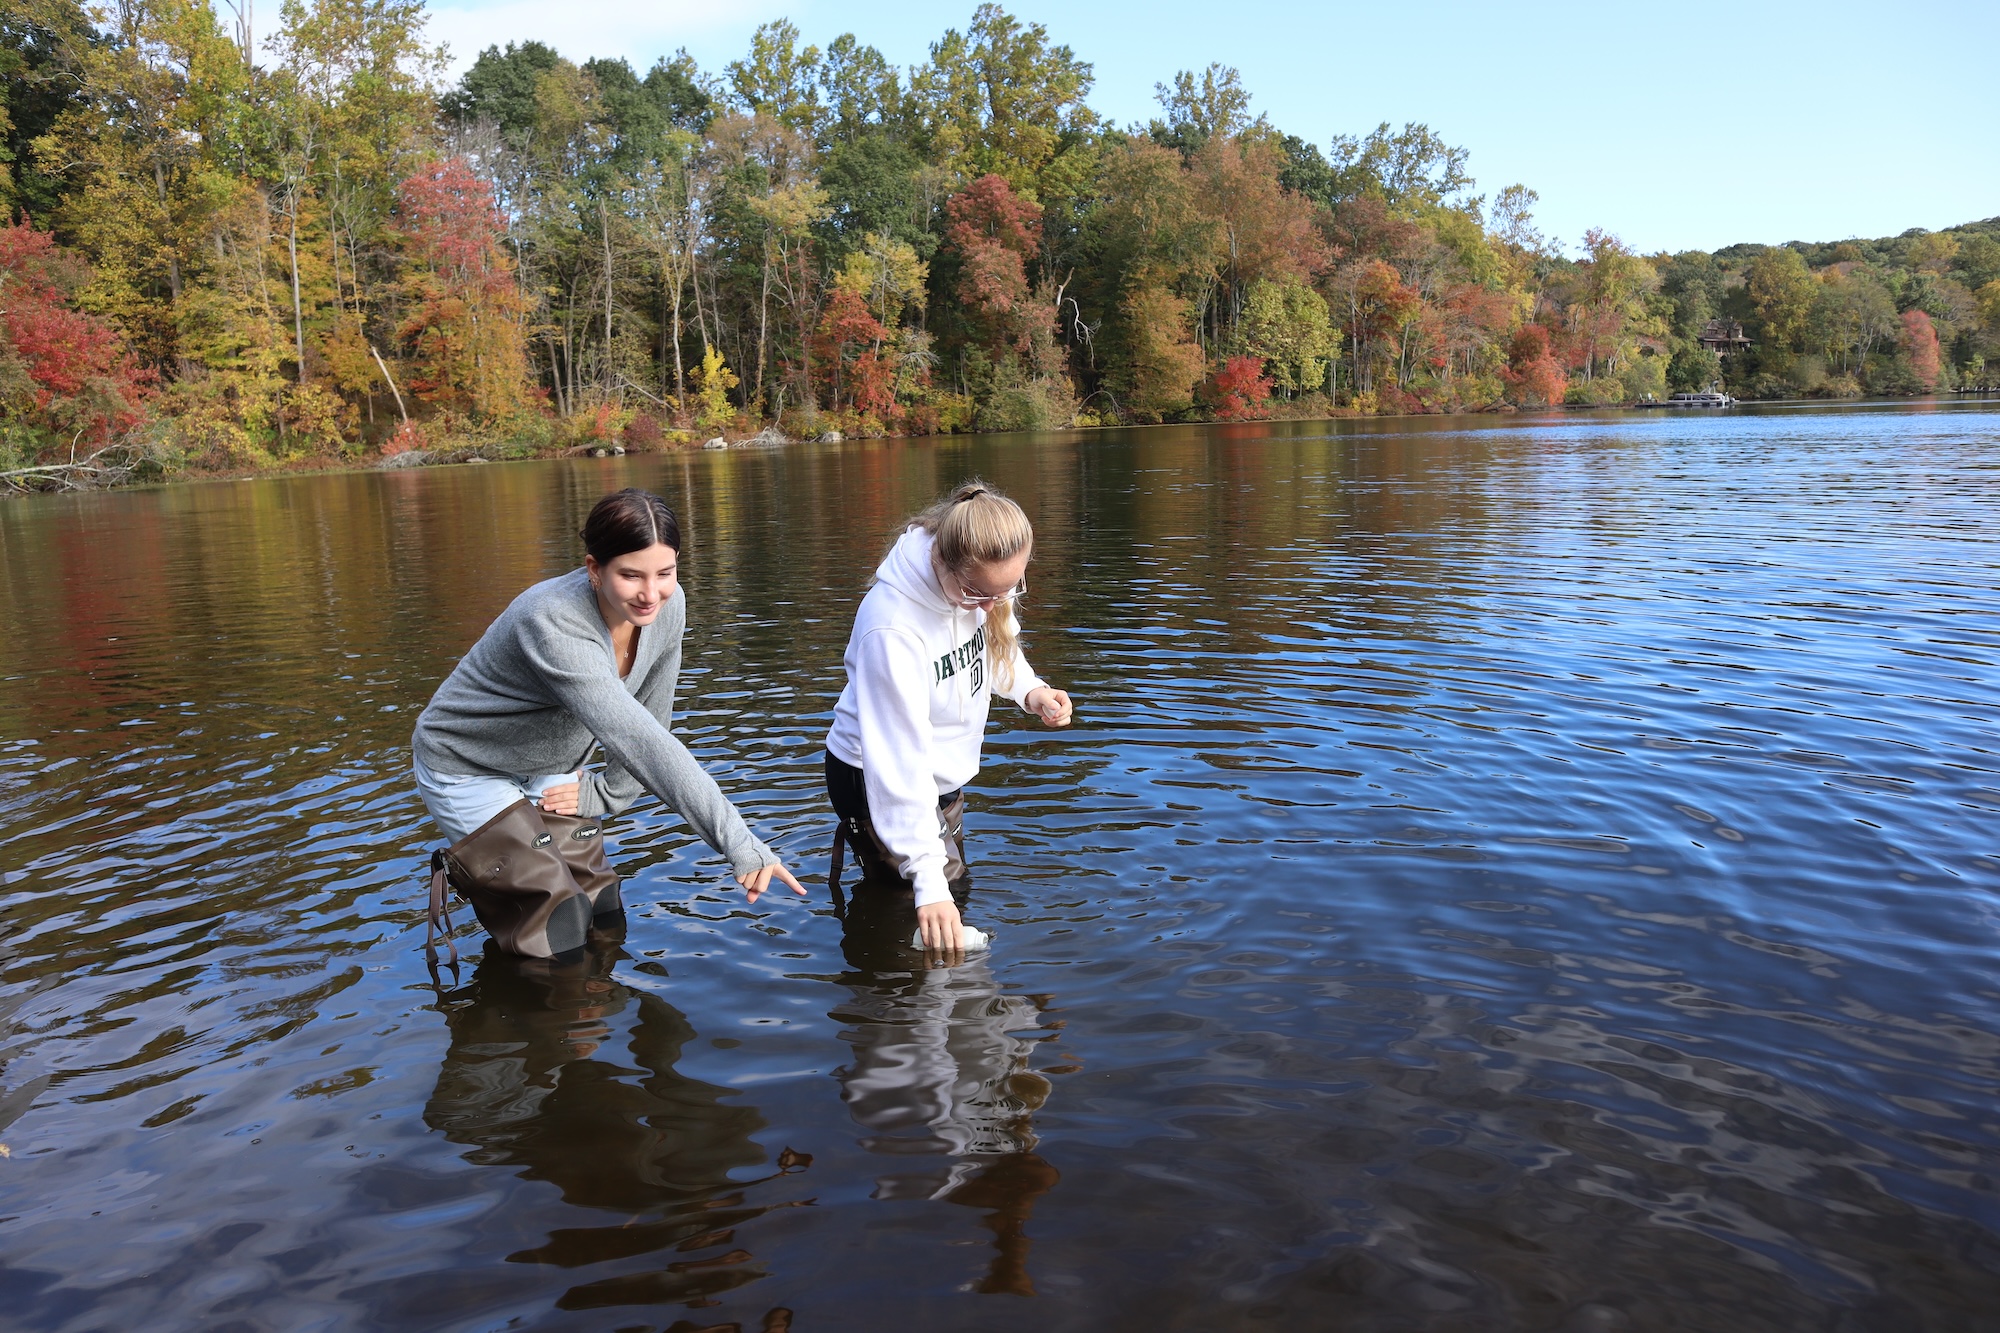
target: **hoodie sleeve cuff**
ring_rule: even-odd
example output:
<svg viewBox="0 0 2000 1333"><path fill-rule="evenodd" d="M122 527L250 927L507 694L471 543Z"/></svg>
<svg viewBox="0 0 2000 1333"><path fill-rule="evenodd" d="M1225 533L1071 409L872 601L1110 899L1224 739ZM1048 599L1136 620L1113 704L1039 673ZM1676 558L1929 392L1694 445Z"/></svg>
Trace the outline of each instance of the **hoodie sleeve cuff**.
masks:
<svg viewBox="0 0 2000 1333"><path fill-rule="evenodd" d="M918 871L913 884L914 905L919 908L938 902L949 901L952 896L941 868L926 868Z"/></svg>
<svg viewBox="0 0 2000 1333"><path fill-rule="evenodd" d="M738 850L731 857L733 875L739 877L750 874L767 866L781 864L781 859L762 841L752 837L748 848Z"/></svg>
<svg viewBox="0 0 2000 1333"><path fill-rule="evenodd" d="M1016 690L1008 695L1014 703L1023 710L1027 712L1026 697L1036 689L1047 687L1047 682L1037 676L1030 676L1024 684L1020 684Z"/></svg>

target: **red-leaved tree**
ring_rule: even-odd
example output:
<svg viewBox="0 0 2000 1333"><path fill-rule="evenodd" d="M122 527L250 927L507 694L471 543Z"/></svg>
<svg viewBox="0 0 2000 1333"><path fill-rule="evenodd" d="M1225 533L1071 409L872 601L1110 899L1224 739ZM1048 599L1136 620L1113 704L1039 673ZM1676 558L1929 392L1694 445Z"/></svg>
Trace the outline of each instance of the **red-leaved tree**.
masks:
<svg viewBox="0 0 2000 1333"><path fill-rule="evenodd" d="M1940 373L1940 349L1935 329L1928 315L1920 309L1912 309L1903 313L1901 320L1903 328L1902 341L1908 355L1913 375L1920 385L1927 390L1935 389Z"/></svg>
<svg viewBox="0 0 2000 1333"><path fill-rule="evenodd" d="M962 310L974 333L974 340L990 350L1028 351L1033 317L1026 263L1039 251L1038 229L1043 210L1038 203L1018 197L1002 177L990 174L980 177L946 202L946 240L957 252L960 263L958 293Z"/></svg>
<svg viewBox="0 0 2000 1333"><path fill-rule="evenodd" d="M424 400L490 417L504 416L522 407L527 376L521 319L525 304L503 245L504 223L488 187L462 158L455 157L412 174L399 186L399 236L406 265L403 287L409 306L398 333L417 366L410 387Z"/></svg>
<svg viewBox="0 0 2000 1333"><path fill-rule="evenodd" d="M889 332L874 316L860 296L845 289L836 289L828 302L814 338L814 373L826 390L833 408L847 406L885 420L893 401L892 371L882 352Z"/></svg>
<svg viewBox="0 0 2000 1333"><path fill-rule="evenodd" d="M1538 323L1527 323L1518 328L1511 342L1508 367L1501 372L1508 386L1507 398L1518 405L1553 405L1561 402L1567 391L1567 377L1553 354L1548 328Z"/></svg>
<svg viewBox="0 0 2000 1333"><path fill-rule="evenodd" d="M1268 416L1272 382L1264 373L1264 363L1260 357L1239 355L1227 359L1204 388L1203 396L1210 404L1217 420L1245 420L1262 419Z"/></svg>
<svg viewBox="0 0 2000 1333"><path fill-rule="evenodd" d="M27 444L37 449L56 444L101 444L144 418L143 392L153 376L137 366L115 329L99 318L73 308L72 295L88 281L88 268L27 222L0 225L0 403L8 417L26 428Z"/></svg>

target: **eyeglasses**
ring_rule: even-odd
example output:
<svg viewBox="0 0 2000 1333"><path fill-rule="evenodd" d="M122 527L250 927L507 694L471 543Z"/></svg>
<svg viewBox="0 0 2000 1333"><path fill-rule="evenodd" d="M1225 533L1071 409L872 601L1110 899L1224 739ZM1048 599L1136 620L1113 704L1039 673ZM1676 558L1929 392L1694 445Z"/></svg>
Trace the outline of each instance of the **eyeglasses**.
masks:
<svg viewBox="0 0 2000 1333"><path fill-rule="evenodd" d="M958 605L969 608L991 607L1025 598L1027 591L1027 585L1024 577L1008 592L998 595L971 594L962 581L958 581Z"/></svg>

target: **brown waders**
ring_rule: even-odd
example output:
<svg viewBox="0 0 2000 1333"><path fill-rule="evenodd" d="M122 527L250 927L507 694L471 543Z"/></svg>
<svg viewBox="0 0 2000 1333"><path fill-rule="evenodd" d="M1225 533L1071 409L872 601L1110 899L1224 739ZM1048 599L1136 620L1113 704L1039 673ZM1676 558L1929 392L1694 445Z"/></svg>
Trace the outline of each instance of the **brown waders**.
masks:
<svg viewBox="0 0 2000 1333"><path fill-rule="evenodd" d="M456 968L459 954L452 938L447 883L471 904L476 916L502 951L528 957L548 958L582 945L593 923L605 929L622 909L619 878L605 860L600 819L547 813L527 798L514 802L466 837L432 854L426 955L435 972L435 944L441 937L449 948L451 965Z"/></svg>

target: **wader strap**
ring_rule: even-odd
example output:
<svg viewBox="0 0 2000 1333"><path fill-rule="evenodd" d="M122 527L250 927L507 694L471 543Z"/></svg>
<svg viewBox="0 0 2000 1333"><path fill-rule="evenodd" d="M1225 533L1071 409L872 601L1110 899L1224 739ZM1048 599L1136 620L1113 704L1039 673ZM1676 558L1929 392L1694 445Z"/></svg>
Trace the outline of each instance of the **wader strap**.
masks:
<svg viewBox="0 0 2000 1333"><path fill-rule="evenodd" d="M833 841L831 863L828 878L830 893L835 909L837 918L844 918L844 903L840 885L843 863L845 821L840 819L837 823Z"/></svg>
<svg viewBox="0 0 2000 1333"><path fill-rule="evenodd" d="M435 972L437 959L435 946L441 936L448 947L450 964L455 970L459 964L459 955L452 937L453 927L450 919L446 887L447 879L445 852L441 850L433 850L429 891L427 936L425 945L427 962Z"/></svg>

